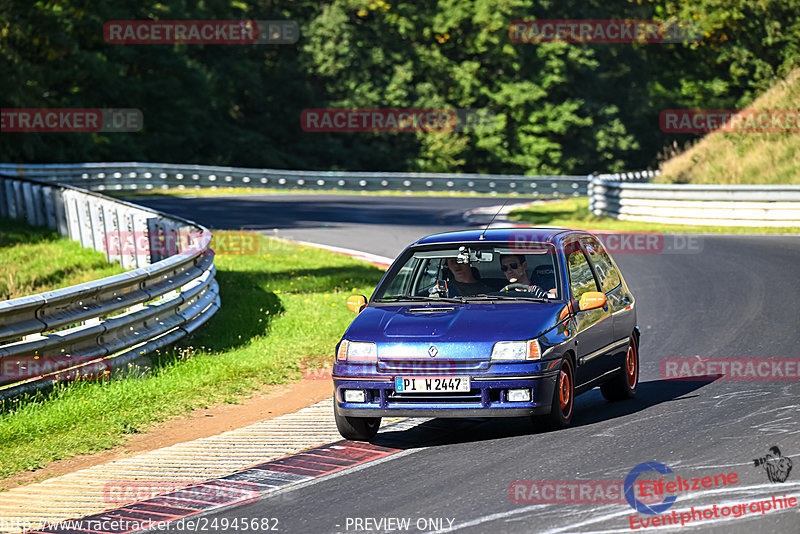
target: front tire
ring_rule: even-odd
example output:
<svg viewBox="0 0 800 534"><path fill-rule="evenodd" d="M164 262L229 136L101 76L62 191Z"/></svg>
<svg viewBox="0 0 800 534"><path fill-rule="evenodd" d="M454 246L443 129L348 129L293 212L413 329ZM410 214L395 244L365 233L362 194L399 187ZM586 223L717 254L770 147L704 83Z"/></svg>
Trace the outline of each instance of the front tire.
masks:
<svg viewBox="0 0 800 534"><path fill-rule="evenodd" d="M551 405L551 412L543 418L546 426L551 429L559 429L564 428L570 425L574 409L574 399L575 395L574 386L574 374L572 364L570 358L562 358L561 367L557 377Z"/></svg>
<svg viewBox="0 0 800 534"><path fill-rule="evenodd" d="M606 400L611 402L625 400L635 397L638 384L639 374L639 360L638 347L634 336L630 336L628 349L620 372L615 377L604 383L600 387L602 395Z"/></svg>
<svg viewBox="0 0 800 534"><path fill-rule="evenodd" d="M381 422L381 417L372 418L354 417L343 416L339 413L337 400L334 397L334 417L337 428L341 436L346 439L356 441L369 441L373 439L377 433Z"/></svg>

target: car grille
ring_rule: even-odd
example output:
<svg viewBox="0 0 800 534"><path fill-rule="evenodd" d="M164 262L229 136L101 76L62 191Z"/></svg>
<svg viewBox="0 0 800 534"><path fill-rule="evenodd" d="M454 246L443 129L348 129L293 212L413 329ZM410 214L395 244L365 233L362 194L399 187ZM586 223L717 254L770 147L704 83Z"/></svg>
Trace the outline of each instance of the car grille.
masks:
<svg viewBox="0 0 800 534"><path fill-rule="evenodd" d="M377 367L379 372L414 375L448 375L468 372L471 371L480 371L488 369L490 362L474 360L457 361L431 360L379 360Z"/></svg>
<svg viewBox="0 0 800 534"><path fill-rule="evenodd" d="M387 397L388 404L406 404L429 403L481 403L481 389L473 389L469 392L457 393L439 393L417 394L409 394L397 393L392 390Z"/></svg>

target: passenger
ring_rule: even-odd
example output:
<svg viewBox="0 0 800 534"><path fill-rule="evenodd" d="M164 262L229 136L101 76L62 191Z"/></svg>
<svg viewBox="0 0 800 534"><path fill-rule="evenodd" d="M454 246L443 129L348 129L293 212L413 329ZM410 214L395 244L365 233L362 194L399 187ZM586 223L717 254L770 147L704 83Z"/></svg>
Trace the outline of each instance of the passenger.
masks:
<svg viewBox="0 0 800 534"><path fill-rule="evenodd" d="M502 255L500 258L501 269L506 277L510 285L515 284L522 284L528 288L518 287L511 288L516 291L524 291L532 293L538 298L546 298L546 294L539 286L532 284L527 274L527 262L523 256L517 255Z"/></svg>
<svg viewBox="0 0 800 534"><path fill-rule="evenodd" d="M454 289L452 296L474 296L480 294L485 294L493 290L476 278L472 268L469 263L458 263L456 257L449 257L447 260L447 265L452 275L451 287Z"/></svg>

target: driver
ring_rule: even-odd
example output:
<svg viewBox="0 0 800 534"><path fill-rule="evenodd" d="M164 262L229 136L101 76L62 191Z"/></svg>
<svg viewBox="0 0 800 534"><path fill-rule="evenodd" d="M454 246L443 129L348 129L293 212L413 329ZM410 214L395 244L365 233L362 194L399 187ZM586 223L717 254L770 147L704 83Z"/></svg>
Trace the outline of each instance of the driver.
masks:
<svg viewBox="0 0 800 534"><path fill-rule="evenodd" d="M532 284L527 275L527 262L524 256L516 255L502 255L500 258L501 269L509 283L504 289L509 290L524 291L532 293L538 298L546 298L545 292L539 286ZM515 287L510 289L509 285L519 284Z"/></svg>
<svg viewBox="0 0 800 534"><path fill-rule="evenodd" d="M490 288L476 278L469 263L458 263L457 257L448 257L446 261L447 265L453 276L452 286L455 290L457 296L473 296L490 292Z"/></svg>

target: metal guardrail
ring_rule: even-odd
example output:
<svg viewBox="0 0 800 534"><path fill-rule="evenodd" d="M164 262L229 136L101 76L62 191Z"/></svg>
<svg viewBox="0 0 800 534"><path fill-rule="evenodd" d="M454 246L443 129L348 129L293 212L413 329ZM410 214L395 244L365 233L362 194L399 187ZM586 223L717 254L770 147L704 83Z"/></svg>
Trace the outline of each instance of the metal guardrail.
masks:
<svg viewBox="0 0 800 534"><path fill-rule="evenodd" d="M52 182L65 183L98 191L167 189L171 188L188 189L227 187L290 189L374 191L381 190L475 192L480 193L517 193L528 196L554 197L586 195L589 177L584 175L566 176L543 176L429 173L322 171L300 171L169 164L158 164L127 162L122 163L48 164L36 165L0 164L0 172ZM644 173L629 173L632 179L647 179Z"/></svg>
<svg viewBox="0 0 800 534"><path fill-rule="evenodd" d="M596 177L589 185L589 208L595 215L650 222L696 225L772 227L800 227L800 185L714 185L680 184L626 183Z"/></svg>
<svg viewBox="0 0 800 534"><path fill-rule="evenodd" d="M220 305L218 285L214 278L213 252L208 246L211 235L206 228L191 221L66 185L0 175L0 215L16 219L26 219L31 225L47 226L87 247L105 252L109 261L119 261L124 267L133 269L125 273L61 289L0 302L0 398L6 398L44 387L61 380L93 376L121 368L144 355L172 343L198 328L216 312ZM167 236L180 238L170 240L169 251L161 245ZM118 246L110 248L112 239Z"/></svg>

